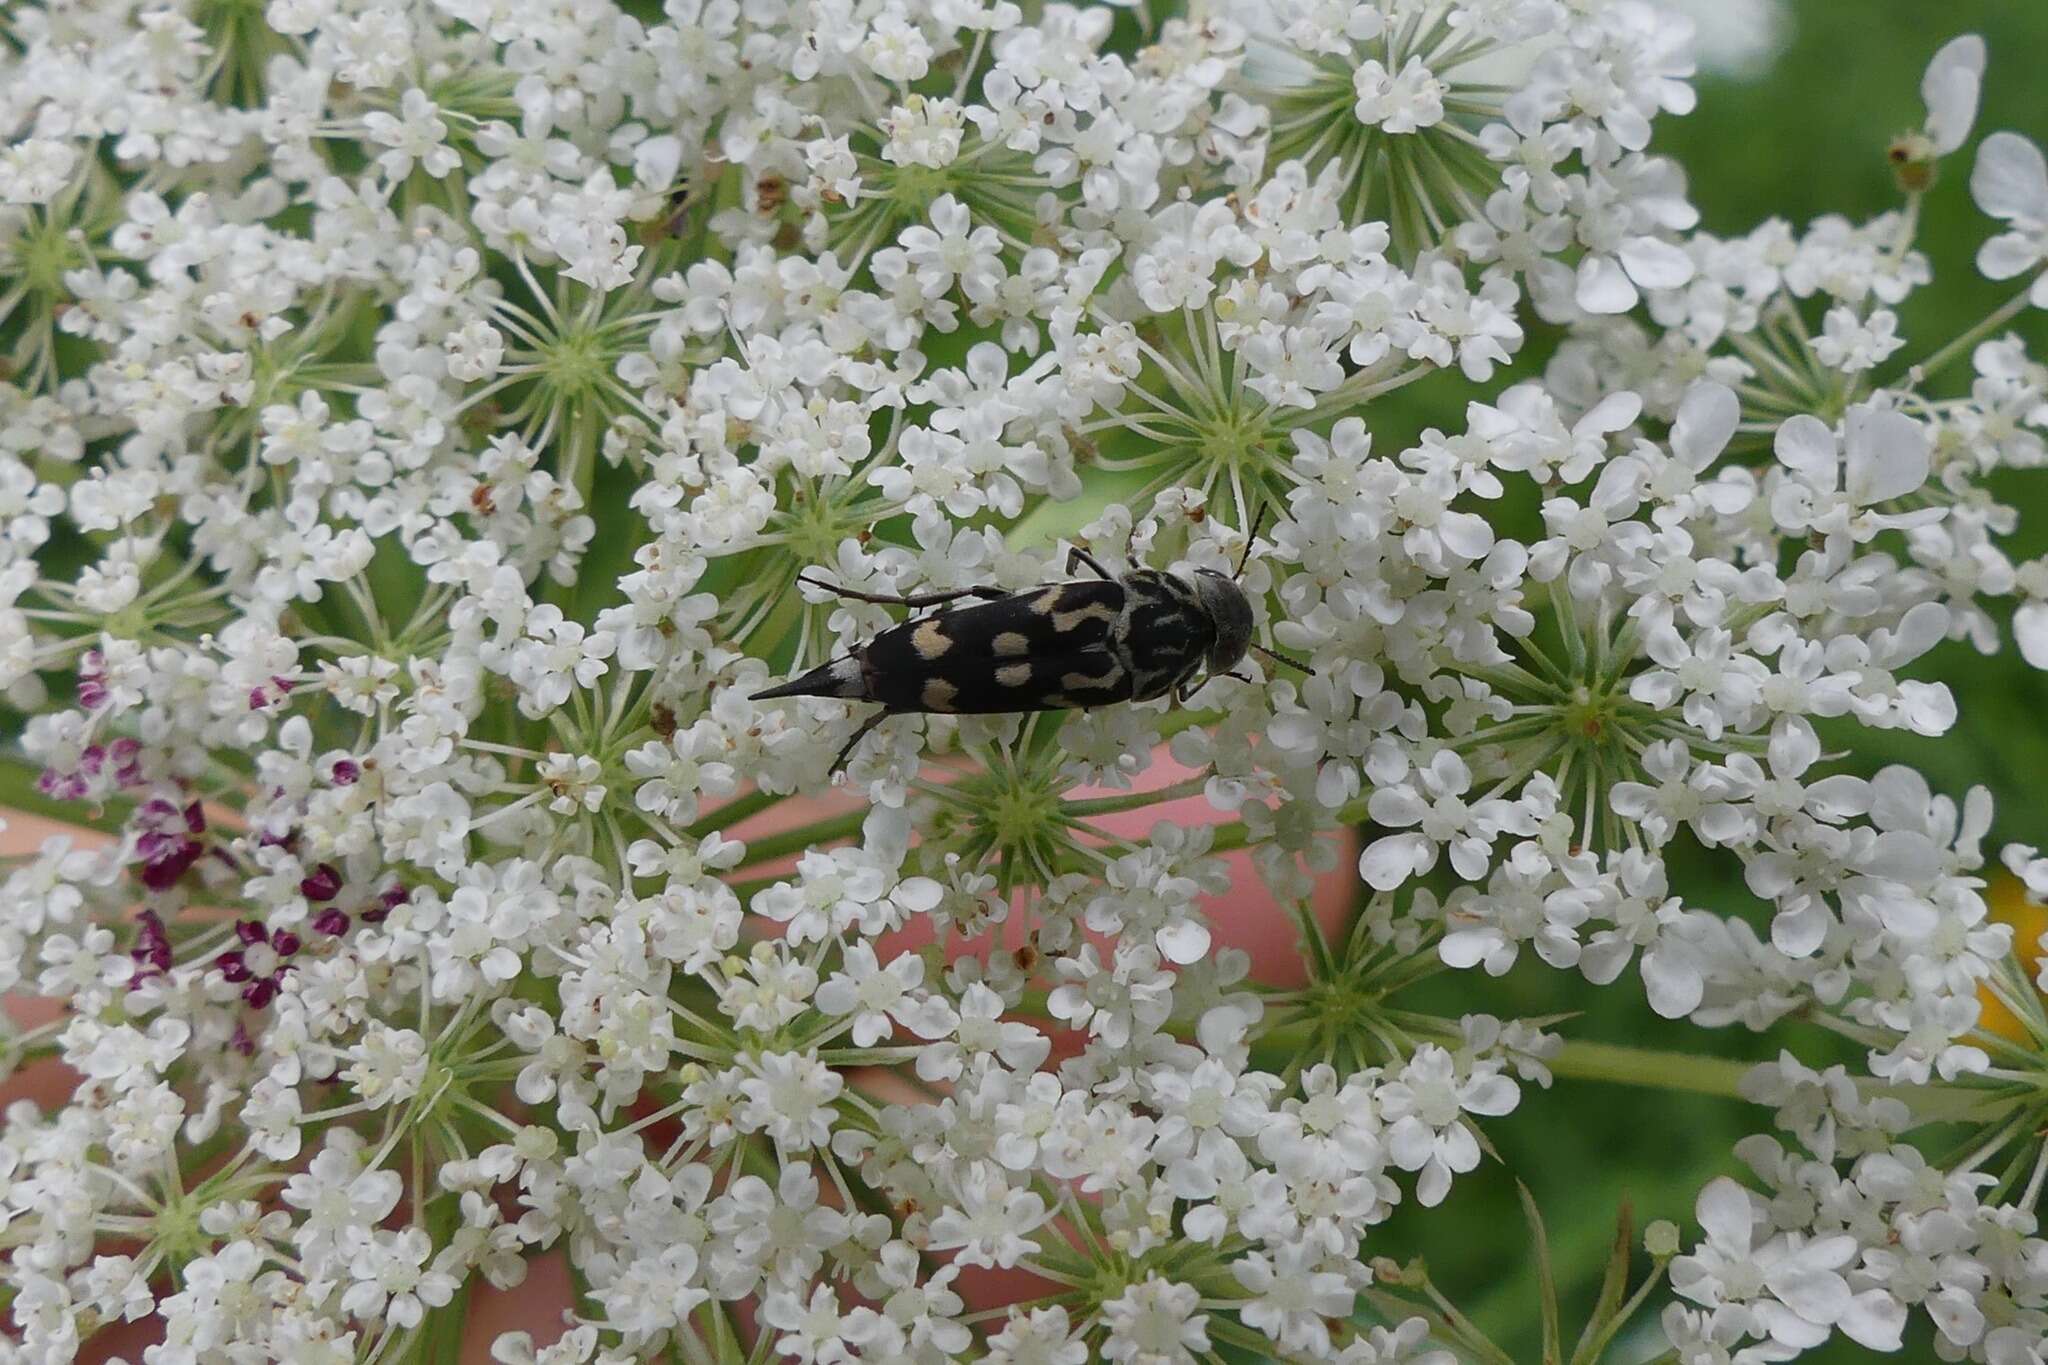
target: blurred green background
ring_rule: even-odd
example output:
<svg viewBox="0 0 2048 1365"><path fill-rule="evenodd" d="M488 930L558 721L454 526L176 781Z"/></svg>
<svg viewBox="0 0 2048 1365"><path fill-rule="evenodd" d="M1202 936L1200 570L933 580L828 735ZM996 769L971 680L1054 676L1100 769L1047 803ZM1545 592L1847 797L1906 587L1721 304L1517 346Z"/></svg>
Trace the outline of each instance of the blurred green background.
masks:
<svg viewBox="0 0 2048 1365"><path fill-rule="evenodd" d="M2048 141L2048 108L2041 68L2048 59L2048 3L2032 0L1792 0L1776 8L1781 26L1776 52L1745 73L1703 71L1695 113L1659 121L1655 148L1682 161L1707 230L1733 235L1775 215L1799 223L1830 212L1861 220L1900 202L1882 154L1889 139L1920 124L1919 76L1932 52L1956 34L1979 32L1990 46L1983 105L1972 143L1949 162L1925 203L1917 246L1931 258L1936 280L1901 308L1907 356L1922 355L1992 312L2012 291L1975 275L1973 256L1992 226L1968 198L1968 172L1977 137L2004 128ZM1561 1079L1547 1092L1527 1087L1518 1113L1487 1128L1503 1158L1460 1180L1442 1209L1406 1207L1371 1239L1378 1254L1426 1257L1433 1279L1518 1362L1541 1359L1537 1275L1513 1182L1528 1184L1548 1225L1569 1351L1598 1286L1620 1204L1632 1203L1638 1227L1660 1217L1691 1227L1694 1193L1717 1174L1745 1174L1730 1149L1766 1117L1738 1101ZM1860 772L1903 761L1921 769L1936 789L1958 797L1973 784L1989 786L1999 809L1988 851L2010 840L2048 844L2036 778L2048 771L2048 679L2010 649L1988 660L1966 645L1948 645L1921 663L1914 676L1947 680L1962 709L1957 730L1937 741L1840 727L1824 737ZM1571 1036L1697 1053L1704 1042L1726 1058L1769 1058L1787 1044L1810 1063L1854 1059L1831 1034L1792 1022L1764 1038L1736 1029L1710 1035L1655 1019L1634 987L1595 991L1524 956L1523 964L1499 981L1474 973L1439 977L1407 998L1448 1012L1482 1009L1507 1017L1586 1010L1566 1027ZM1423 383L1375 404L1371 417L1376 450L1397 450L1425 426L1460 427L1468 385ZM2040 474L2017 474L1997 486L2002 500L2022 509L2022 531L2007 545L2015 560L2048 552L2048 500ZM1673 888L1691 904L1727 913L1756 903L1724 865L1674 868ZM1845 1341L1800 1358L1817 1364L1934 1358L1923 1323L1910 1332L1903 1356L1884 1357ZM1647 1311L1608 1356L1613 1361L1647 1360L1662 1345ZM2037 357L2048 355L2048 317L2035 311L2018 325ZM1517 368L1536 370L1549 346L1540 337ZM1967 385L1967 365L1946 375L1952 393ZM1928 1133L1929 1151L1941 1151L1950 1135ZM1722 0L1736 12L1769 7Z"/></svg>

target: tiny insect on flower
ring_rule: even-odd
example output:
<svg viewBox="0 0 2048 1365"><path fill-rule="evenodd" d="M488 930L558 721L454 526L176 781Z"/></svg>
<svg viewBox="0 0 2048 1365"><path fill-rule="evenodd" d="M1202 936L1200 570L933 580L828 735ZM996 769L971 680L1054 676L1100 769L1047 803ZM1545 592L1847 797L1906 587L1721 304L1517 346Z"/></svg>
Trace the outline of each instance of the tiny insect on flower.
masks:
<svg viewBox="0 0 2048 1365"><path fill-rule="evenodd" d="M892 626L853 650L776 687L752 694L754 700L810 695L879 703L884 707L857 730L832 763L840 769L863 738L890 714L983 714L1090 708L1166 696L1183 704L1206 677L1230 675L1249 649L1309 673L1309 666L1254 642L1252 604L1239 583L1257 531L1256 525L1233 576L1201 568L1186 574L1140 567L1114 576L1083 548L1071 548L1066 570L1091 569L1098 577L1046 584L1017 592L986 586L898 596L861 592L806 578L801 580L853 600L939 610Z"/></svg>

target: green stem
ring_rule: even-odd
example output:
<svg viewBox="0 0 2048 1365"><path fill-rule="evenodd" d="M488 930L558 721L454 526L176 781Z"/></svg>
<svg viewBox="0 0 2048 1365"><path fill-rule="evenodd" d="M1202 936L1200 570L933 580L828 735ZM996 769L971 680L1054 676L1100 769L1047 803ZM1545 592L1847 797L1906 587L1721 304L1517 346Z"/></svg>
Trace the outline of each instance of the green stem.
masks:
<svg viewBox="0 0 2048 1365"><path fill-rule="evenodd" d="M1098 798L1062 802L1061 811L1066 816L1083 817L1120 812L1202 793L1208 780L1206 776L1197 776L1166 787L1147 791L1136 791Z"/></svg>
<svg viewBox="0 0 2048 1365"><path fill-rule="evenodd" d="M1612 1340L1640 1309L1663 1278L1665 1262L1660 1261L1629 1298L1598 1330L1589 1341L1583 1342L1572 1358L1572 1365L1591 1365L1599 1360Z"/></svg>
<svg viewBox="0 0 2048 1365"><path fill-rule="evenodd" d="M700 839L711 832L724 830L773 805L784 798L757 788L731 800L702 815L682 832L691 839Z"/></svg>
<svg viewBox="0 0 2048 1365"><path fill-rule="evenodd" d="M1246 847L1251 841L1252 833L1248 825L1241 821L1215 827L1209 850L1212 854L1234 851Z"/></svg>
<svg viewBox="0 0 2048 1365"><path fill-rule="evenodd" d="M738 866L743 868L793 854L807 851L819 845L851 837L860 833L867 814L866 808L862 808L797 828L765 836L748 844L746 854Z"/></svg>
<svg viewBox="0 0 2048 1365"><path fill-rule="evenodd" d="M2025 285L2002 306L1984 319L1918 363L1908 366L1906 374L1918 373L1920 383L1938 373L1991 332L2009 322L2028 307L2033 284L2043 271L2037 270L2028 277Z"/></svg>
<svg viewBox="0 0 2048 1365"><path fill-rule="evenodd" d="M1752 1063L1590 1041L1570 1040L1546 1064L1557 1077L1600 1081L1740 1099L1740 1081L1752 1068Z"/></svg>

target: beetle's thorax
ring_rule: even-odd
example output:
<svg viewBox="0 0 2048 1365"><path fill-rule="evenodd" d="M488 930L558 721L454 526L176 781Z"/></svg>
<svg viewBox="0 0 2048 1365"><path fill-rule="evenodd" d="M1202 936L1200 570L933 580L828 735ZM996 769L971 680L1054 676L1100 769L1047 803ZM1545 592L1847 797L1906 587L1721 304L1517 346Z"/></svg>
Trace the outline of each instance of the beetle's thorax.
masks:
<svg viewBox="0 0 2048 1365"><path fill-rule="evenodd" d="M1193 677L1215 644L1215 625L1194 584L1179 574L1149 569L1135 569L1118 580L1125 589L1124 607L1112 632L1111 647L1134 680L1133 700L1148 700L1162 696Z"/></svg>
<svg viewBox="0 0 2048 1365"><path fill-rule="evenodd" d="M1215 571L1203 569L1195 571L1193 584L1196 596L1212 624L1215 633L1206 658L1208 671L1212 674L1228 673L1242 659L1249 648L1254 621L1249 599L1235 580Z"/></svg>

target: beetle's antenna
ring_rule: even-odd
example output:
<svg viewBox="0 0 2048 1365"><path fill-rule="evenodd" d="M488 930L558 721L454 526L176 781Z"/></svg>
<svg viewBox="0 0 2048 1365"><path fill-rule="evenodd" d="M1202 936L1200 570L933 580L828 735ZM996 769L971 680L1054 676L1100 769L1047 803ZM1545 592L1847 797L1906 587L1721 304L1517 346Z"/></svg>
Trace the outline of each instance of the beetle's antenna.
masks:
<svg viewBox="0 0 2048 1365"><path fill-rule="evenodd" d="M1309 676L1315 676L1315 669L1308 664L1254 642L1249 647L1272 659L1295 669Z"/></svg>
<svg viewBox="0 0 2048 1365"><path fill-rule="evenodd" d="M1266 514L1266 505L1262 502L1257 511L1238 565L1233 575L1233 581L1240 579L1246 569L1251 551Z"/></svg>

